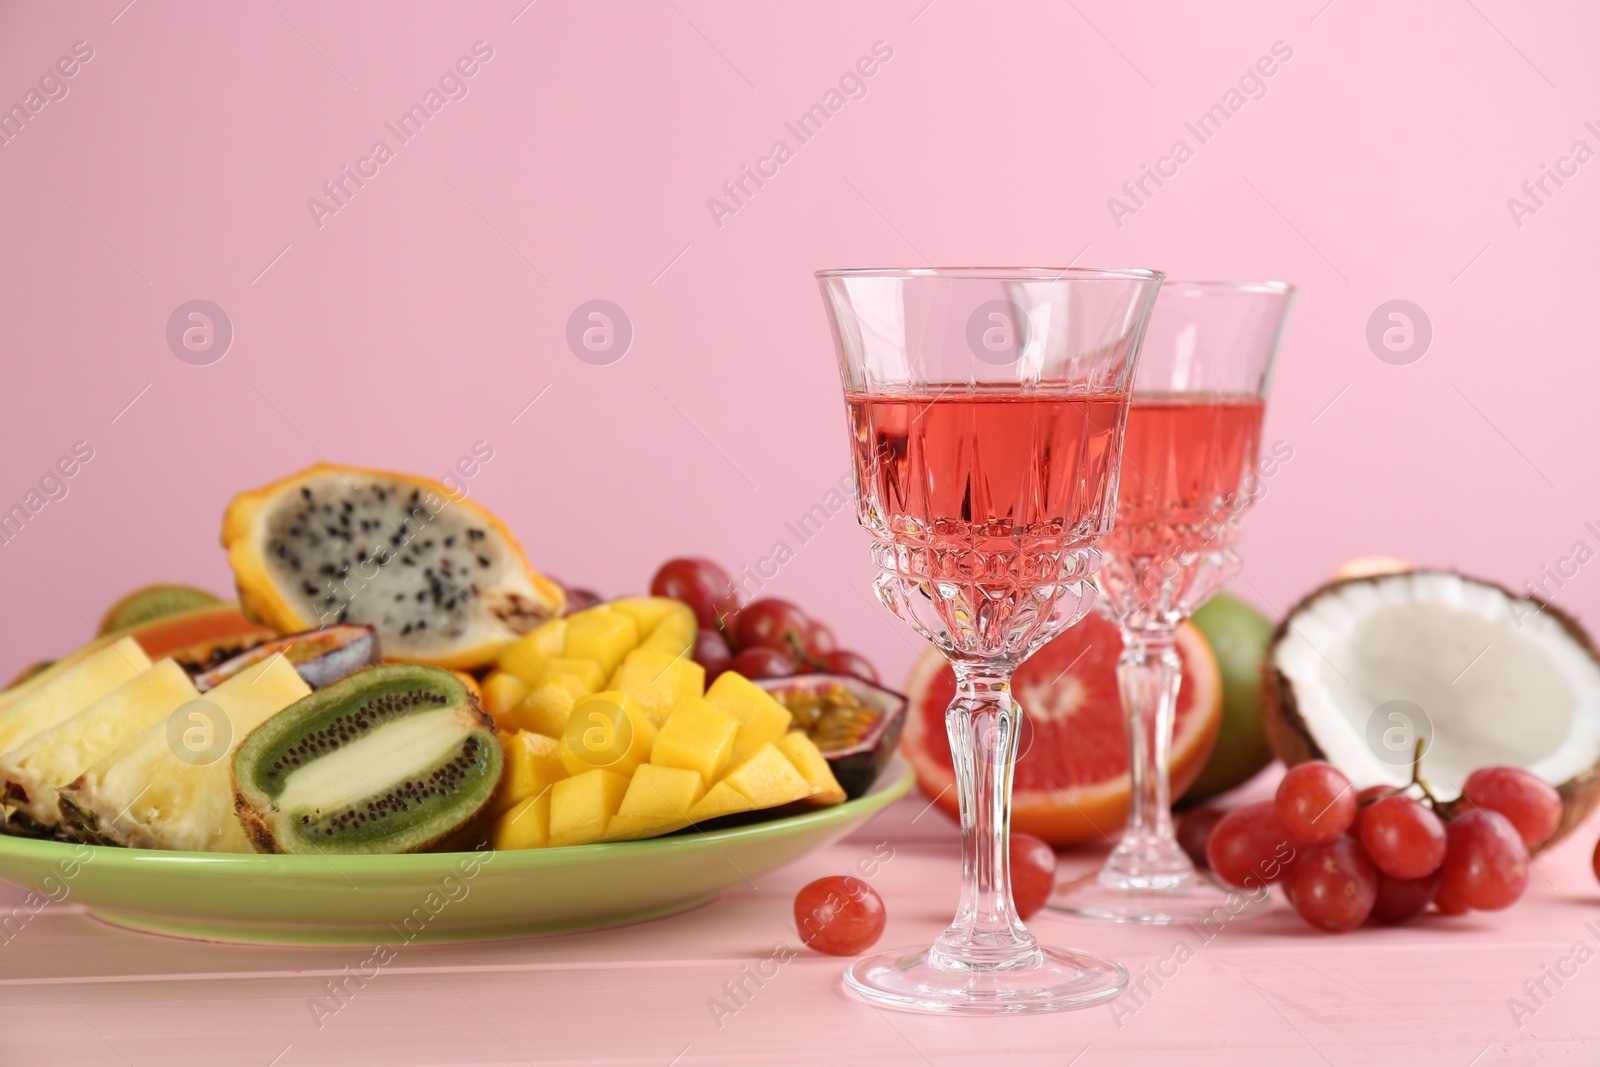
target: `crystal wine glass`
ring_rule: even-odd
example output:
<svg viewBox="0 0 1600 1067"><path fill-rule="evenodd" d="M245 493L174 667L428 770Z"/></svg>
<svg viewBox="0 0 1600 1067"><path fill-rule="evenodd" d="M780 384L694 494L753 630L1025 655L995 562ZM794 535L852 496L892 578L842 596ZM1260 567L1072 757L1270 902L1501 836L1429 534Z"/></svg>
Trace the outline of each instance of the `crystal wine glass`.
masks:
<svg viewBox="0 0 1600 1067"><path fill-rule="evenodd" d="M1226 922L1229 918L1266 907L1266 893L1233 891L1198 873L1175 839L1170 812L1169 753L1183 667L1174 645L1178 625L1240 570L1235 546L1242 514L1263 492L1258 455L1265 400L1276 350L1295 290L1287 284L1165 281L1150 321L1127 423L1115 529L1101 544L1104 559L1095 580L1103 596L1097 607L1120 626L1124 647L1117 665L1130 753L1131 793L1129 814L1120 840L1099 872L1058 887L1050 906L1101 920L1145 923Z"/></svg>
<svg viewBox="0 0 1600 1067"><path fill-rule="evenodd" d="M1008 851L1011 782L1022 712L1011 696L1011 674L1032 652L1081 618L1094 601L1095 544L1108 532L1114 515L1121 441L1139 343L1163 275L1149 270L955 268L822 271L817 274L832 325L849 418L859 522L870 533L878 599L950 659L958 688L946 718L957 779L963 844L963 882L956 920L931 946L863 957L846 971L845 986L852 995L879 1006L936 1013L993 1014L1066 1010L1105 1001L1127 987L1125 968L1091 955L1041 946L1018 919L1011 897Z"/></svg>

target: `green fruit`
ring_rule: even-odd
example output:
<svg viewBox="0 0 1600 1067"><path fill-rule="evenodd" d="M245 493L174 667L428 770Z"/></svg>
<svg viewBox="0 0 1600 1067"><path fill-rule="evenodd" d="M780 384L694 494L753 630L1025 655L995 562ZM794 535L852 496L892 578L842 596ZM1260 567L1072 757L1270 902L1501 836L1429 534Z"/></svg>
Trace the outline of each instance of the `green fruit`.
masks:
<svg viewBox="0 0 1600 1067"><path fill-rule="evenodd" d="M241 744L232 762L237 812L251 842L259 851L285 853L393 854L420 851L446 839L467 824L491 799L502 773L503 755L491 721L459 679L448 670L416 665L386 665L354 673L298 701L263 723Z"/></svg>
<svg viewBox="0 0 1600 1067"><path fill-rule="evenodd" d="M102 620L100 626L100 633L112 633L156 619L198 608L220 604L221 600L212 594L196 588L179 585L153 585L133 592L113 604Z"/></svg>
<svg viewBox="0 0 1600 1067"><path fill-rule="evenodd" d="M1262 724L1261 679L1262 662L1275 624L1248 603L1226 593L1219 593L1206 602L1189 620L1204 634L1214 653L1220 669L1223 691L1222 721L1216 746L1199 776L1181 798L1183 805L1193 804L1233 788L1252 778L1274 758Z"/></svg>

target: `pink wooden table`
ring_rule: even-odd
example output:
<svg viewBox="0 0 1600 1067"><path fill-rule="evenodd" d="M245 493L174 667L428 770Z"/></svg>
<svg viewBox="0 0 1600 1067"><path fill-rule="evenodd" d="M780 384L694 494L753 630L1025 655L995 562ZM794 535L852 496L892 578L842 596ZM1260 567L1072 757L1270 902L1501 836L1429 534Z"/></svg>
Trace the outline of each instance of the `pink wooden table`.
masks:
<svg viewBox="0 0 1600 1067"><path fill-rule="evenodd" d="M1017 1064L1092 1067L1097 1064L1396 1064L1451 1067L1532 1061L1600 1065L1600 892L1587 862L1599 825L1595 822L1539 860L1528 896L1510 912L1332 937L1315 934L1285 910L1229 926L1207 943L1189 929L1112 927L1046 916L1033 924L1044 937L1122 960L1150 995L1065 1015L995 1020L950 1020L881 1012L847 1000L839 989L840 961L802 951L739 1006L724 989L793 938L784 925L795 890L814 877L845 871L887 840L894 855L873 880L890 908L885 944L926 943L949 920L958 879L958 839L949 823L913 796L853 837L690 914L611 931L478 945L410 947L319 1027L311 1003L368 953L361 948L245 948L156 938L109 928L67 904L49 908L0 950L0 1066L77 1065L296 1067L309 1064L408 1065L621 1064L660 1067L705 1064ZM1523 984L1542 981L1551 994L1532 1001ZM0 887L7 911L22 896ZM1511 997L1532 1010L1513 1018ZM1082 854L1066 864L1084 868L1093 858Z"/></svg>

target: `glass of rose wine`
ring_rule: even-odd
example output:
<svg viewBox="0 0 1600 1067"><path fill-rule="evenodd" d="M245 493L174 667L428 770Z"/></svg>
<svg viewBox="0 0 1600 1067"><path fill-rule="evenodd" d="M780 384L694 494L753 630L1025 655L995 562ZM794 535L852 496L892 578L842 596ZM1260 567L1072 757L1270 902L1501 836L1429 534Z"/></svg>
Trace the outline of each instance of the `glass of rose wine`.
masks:
<svg viewBox="0 0 1600 1067"><path fill-rule="evenodd" d="M859 522L870 533L877 599L951 660L958 692L945 717L955 765L963 846L963 881L955 921L930 946L862 957L844 975L847 992L877 1006L934 1013L995 1014L1066 1010L1106 1001L1127 987L1127 971L1118 964L1079 952L1042 946L1019 920L1012 902L1008 851L1011 782L1022 712L1010 694L1012 673L1032 652L1083 617L1095 598L1096 543L1111 529L1123 433L1139 344L1163 275L1148 270L953 268L820 271L817 275L833 331L848 414Z"/></svg>
<svg viewBox="0 0 1600 1067"><path fill-rule="evenodd" d="M1265 881L1253 892L1233 891L1198 873L1175 839L1170 812L1169 753L1183 667L1174 643L1177 629L1202 603L1237 574L1241 564L1235 548L1243 512L1264 493L1257 452L1274 358L1295 290L1284 283L1184 282L1163 283L1143 346L1127 421L1115 527L1101 544L1103 559L1095 580L1102 595L1097 607L1119 625L1123 641L1118 670L1130 755L1131 807L1120 839L1100 871L1057 888L1051 906L1100 920L1159 924L1226 919L1266 907Z"/></svg>

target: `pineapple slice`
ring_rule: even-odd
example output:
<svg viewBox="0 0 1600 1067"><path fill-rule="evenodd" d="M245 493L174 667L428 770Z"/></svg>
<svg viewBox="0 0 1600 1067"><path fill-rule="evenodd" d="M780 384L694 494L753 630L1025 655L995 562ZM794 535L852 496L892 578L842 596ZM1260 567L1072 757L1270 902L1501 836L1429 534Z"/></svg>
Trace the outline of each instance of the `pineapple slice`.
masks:
<svg viewBox="0 0 1600 1067"><path fill-rule="evenodd" d="M183 669L172 659L164 659L57 726L44 730L0 757L0 777L8 803L42 826L53 826L61 822L57 791L135 734L164 721L184 704L201 697Z"/></svg>
<svg viewBox="0 0 1600 1067"><path fill-rule="evenodd" d="M165 721L144 729L59 791L64 821L84 837L107 843L135 847L205 852L254 852L235 813L232 756L245 737L265 720L311 692L283 655L278 655L235 676L203 697L211 708L196 707L185 720L189 725L180 732Z"/></svg>
<svg viewBox="0 0 1600 1067"><path fill-rule="evenodd" d="M126 637L91 654L81 662L41 687L21 697L0 711L0 753L6 753L43 731L58 725L150 668L152 663L134 638Z"/></svg>

